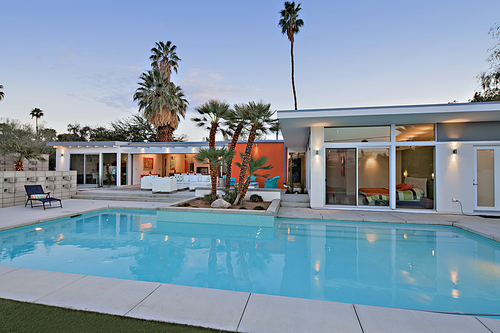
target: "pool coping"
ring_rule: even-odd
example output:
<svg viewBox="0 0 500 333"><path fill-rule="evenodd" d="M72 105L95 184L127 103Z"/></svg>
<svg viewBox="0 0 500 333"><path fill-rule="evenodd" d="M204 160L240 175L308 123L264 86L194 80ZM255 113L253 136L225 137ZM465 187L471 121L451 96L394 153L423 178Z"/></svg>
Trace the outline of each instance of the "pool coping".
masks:
<svg viewBox="0 0 500 333"><path fill-rule="evenodd" d="M165 284L116 279L4 266L0 266L0 297L49 305L156 320L243 332L267 332L286 331L307 332L328 331L355 332L420 332L424 331L433 332L483 332L500 331L500 320L467 316L461 316L421 311L304 299ZM3 226L6 217L30 212L35 218L31 218L31 223L26 222L21 225L34 224L66 216L98 211L106 208L113 209L164 210L167 206L148 203L106 202L73 199L65 201L72 211L66 214L57 210L48 210L50 217L40 218L45 213L24 209L1 208L0 230L13 228ZM486 221L476 217L463 217L454 215L424 214L433 218L429 220L410 213L394 213L386 223L408 223L436 225L451 225L497 241L500 240L500 220ZM372 222L383 222L378 212L349 212L332 215L331 211L278 207L275 213L278 218L289 218L289 214L303 219ZM125 306L125 302L129 307L125 312L116 310L116 306ZM142 294L135 295L135 290L143 290ZM165 300L173 300L174 304Z"/></svg>

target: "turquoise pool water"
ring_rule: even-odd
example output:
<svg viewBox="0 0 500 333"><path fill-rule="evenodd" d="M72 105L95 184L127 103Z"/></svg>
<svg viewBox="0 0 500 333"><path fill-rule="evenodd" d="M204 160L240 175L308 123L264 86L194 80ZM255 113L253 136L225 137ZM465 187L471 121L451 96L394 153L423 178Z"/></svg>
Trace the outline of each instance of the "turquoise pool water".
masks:
<svg viewBox="0 0 500 333"><path fill-rule="evenodd" d="M498 243L452 227L373 223L354 223L342 222L320 223L316 221L278 219L275 227L249 226L256 217L251 215L238 219L239 226L210 224L204 213L183 213L184 223L178 215L149 211L108 210L97 213L88 214L6 231L0 233L0 265L12 266L165 283L351 303L404 308L486 314L500 313L500 247ZM226 215L226 219L235 219L235 215Z"/></svg>

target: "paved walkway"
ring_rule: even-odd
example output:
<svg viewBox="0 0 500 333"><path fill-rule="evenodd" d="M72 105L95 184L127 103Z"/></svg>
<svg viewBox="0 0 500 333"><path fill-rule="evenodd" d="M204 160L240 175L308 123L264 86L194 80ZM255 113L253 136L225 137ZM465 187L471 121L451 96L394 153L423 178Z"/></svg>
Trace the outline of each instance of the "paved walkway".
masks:
<svg viewBox="0 0 500 333"><path fill-rule="evenodd" d="M54 272L4 266L0 266L0 297L17 300L126 316L187 324L241 332L463 332L500 332L500 320L496 319L440 314L428 312L331 302L238 292L98 277L94 276ZM331 210L314 210L302 208L281 208L279 217L316 219L315 223L328 223L323 220L361 221L402 223L437 224L453 225L500 241L500 220L457 215ZM153 202L148 203L115 201L72 200L63 200L64 208L54 208L45 210L20 206L0 209L0 230L104 208L120 208L153 209L169 205Z"/></svg>

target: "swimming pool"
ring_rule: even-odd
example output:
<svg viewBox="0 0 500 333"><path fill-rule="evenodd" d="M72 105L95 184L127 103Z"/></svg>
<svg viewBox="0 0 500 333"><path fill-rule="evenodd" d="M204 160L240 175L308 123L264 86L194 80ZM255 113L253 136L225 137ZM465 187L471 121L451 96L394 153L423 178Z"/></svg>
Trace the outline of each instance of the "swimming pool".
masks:
<svg viewBox="0 0 500 333"><path fill-rule="evenodd" d="M184 285L350 303L416 309L486 314L500 313L500 247L498 243L453 227L379 223L337 222L326 223L315 221L278 219L275 227L245 225L256 217L251 215L241 218L238 226L193 222L206 221L205 214L191 213L183 216L190 222L181 222L178 218L168 219L169 213L158 214L154 211L107 210L1 232L0 265Z"/></svg>

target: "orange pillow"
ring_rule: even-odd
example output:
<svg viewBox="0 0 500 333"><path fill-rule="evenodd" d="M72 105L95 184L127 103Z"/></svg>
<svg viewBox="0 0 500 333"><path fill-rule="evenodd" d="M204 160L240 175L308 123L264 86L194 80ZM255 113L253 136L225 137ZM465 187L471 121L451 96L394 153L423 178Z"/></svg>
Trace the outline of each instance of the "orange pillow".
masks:
<svg viewBox="0 0 500 333"><path fill-rule="evenodd" d="M396 189L401 189L402 187L408 185L405 183L401 183L396 185Z"/></svg>
<svg viewBox="0 0 500 333"><path fill-rule="evenodd" d="M399 190L404 191L409 190L413 188L414 186L413 184L409 184L404 186Z"/></svg>

